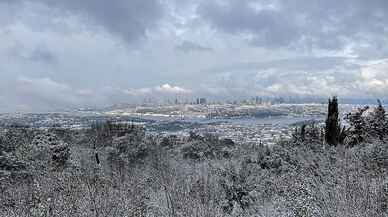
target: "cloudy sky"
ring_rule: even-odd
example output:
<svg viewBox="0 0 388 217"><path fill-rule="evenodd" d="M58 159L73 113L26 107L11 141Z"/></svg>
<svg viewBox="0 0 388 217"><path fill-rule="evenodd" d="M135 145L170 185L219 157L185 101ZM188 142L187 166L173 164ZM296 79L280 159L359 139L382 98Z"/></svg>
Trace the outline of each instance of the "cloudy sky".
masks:
<svg viewBox="0 0 388 217"><path fill-rule="evenodd" d="M0 111L41 111L88 105L99 106L133 101L152 97L182 95L190 97L200 96L231 97L263 95L278 96L329 96L335 94L344 97L384 97L388 90L388 1L382 0L168 0L0 0Z"/></svg>

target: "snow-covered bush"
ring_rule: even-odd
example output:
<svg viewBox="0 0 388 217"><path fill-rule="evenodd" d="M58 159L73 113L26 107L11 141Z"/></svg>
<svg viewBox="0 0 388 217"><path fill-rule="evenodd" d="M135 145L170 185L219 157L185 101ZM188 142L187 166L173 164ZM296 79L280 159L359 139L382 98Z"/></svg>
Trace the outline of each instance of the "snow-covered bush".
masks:
<svg viewBox="0 0 388 217"><path fill-rule="evenodd" d="M197 136L191 136L189 142L183 145L181 149L182 154L185 159L192 159L197 160L209 158L211 159L216 158L231 158L232 154L235 147L235 143L229 139L221 139L217 137L212 135L207 135L201 136L195 135Z"/></svg>

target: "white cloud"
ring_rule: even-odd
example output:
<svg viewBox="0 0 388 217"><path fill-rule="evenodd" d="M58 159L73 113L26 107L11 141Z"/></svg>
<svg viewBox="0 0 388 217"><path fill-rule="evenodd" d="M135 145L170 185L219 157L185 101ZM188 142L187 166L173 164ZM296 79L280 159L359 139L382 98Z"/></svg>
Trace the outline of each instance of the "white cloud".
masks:
<svg viewBox="0 0 388 217"><path fill-rule="evenodd" d="M360 90L364 90L369 94L373 96L386 96L386 95L388 91L388 59L380 59L382 60L372 61L368 63L367 63L361 67L361 73L359 82Z"/></svg>
<svg viewBox="0 0 388 217"><path fill-rule="evenodd" d="M155 88L158 92L172 94L184 94L191 93L191 91L178 86L173 86L168 84L164 84L164 85L159 86Z"/></svg>
<svg viewBox="0 0 388 217"><path fill-rule="evenodd" d="M168 84L165 84L151 88L144 88L134 89L124 90L123 92L126 94L133 96L150 96L167 95L184 94L188 94L192 93L192 91L188 89L182 88L184 87L175 86Z"/></svg>

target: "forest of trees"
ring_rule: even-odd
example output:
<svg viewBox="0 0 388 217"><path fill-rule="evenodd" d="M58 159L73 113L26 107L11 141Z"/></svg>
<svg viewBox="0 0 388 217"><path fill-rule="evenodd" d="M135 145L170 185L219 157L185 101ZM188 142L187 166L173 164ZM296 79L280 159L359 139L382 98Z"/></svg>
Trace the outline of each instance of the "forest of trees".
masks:
<svg viewBox="0 0 388 217"><path fill-rule="evenodd" d="M366 216L371 217L388 216L388 120L381 102L374 108L360 108L342 118L338 106L338 101L336 97L329 100L327 117L325 123L303 125L296 128L292 139L280 142L274 146L237 144L231 140L218 138L212 135L191 135L187 137L148 135L141 126L109 122L96 124L85 130L72 130L57 128L43 130L19 127L10 127L0 131L0 217L45 217L59 216L63 217L158 216L174 217L261 216L293 216L297 217L322 216Z"/></svg>

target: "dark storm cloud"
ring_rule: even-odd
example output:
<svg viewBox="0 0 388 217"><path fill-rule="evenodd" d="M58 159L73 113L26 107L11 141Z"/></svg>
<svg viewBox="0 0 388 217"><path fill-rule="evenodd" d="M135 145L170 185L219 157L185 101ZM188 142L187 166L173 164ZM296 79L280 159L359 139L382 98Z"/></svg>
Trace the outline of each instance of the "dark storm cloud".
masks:
<svg viewBox="0 0 388 217"><path fill-rule="evenodd" d="M90 22L87 24L94 24L102 27L109 32L117 34L127 41L132 42L145 36L148 29L156 25L158 21L163 15L163 5L157 0L114 0L110 1L100 0L38 0L0 0L0 2L3 2L11 4L18 3L31 3L35 4L39 3L44 4L53 9L59 10L60 13L64 13L64 15L79 16L86 22Z"/></svg>
<svg viewBox="0 0 388 217"><path fill-rule="evenodd" d="M381 40L381 34L386 34L388 31L386 27L388 24L388 1L384 0L374 0L370 1L358 0L351 1L341 0L309 0L275 1L261 0L257 1L249 0L238 1L228 0L223 2L213 1L207 1L201 4L198 8L198 13L216 28L225 32L236 34L246 33L252 35L250 42L255 45L264 46L305 46L306 48L314 46L331 50L339 49L346 45L349 40L364 41L373 42L371 41Z"/></svg>
<svg viewBox="0 0 388 217"><path fill-rule="evenodd" d="M231 1L226 5L220 5L213 1L211 2L207 2L199 7L199 13L213 25L217 28L219 28L224 31L235 34L246 33L255 33L254 41L258 44L265 44L268 46L278 46L287 45L299 35L299 29L294 26L286 16L275 11L263 11L259 13L256 13L253 8L250 8L247 1ZM288 31L287 35L282 33Z"/></svg>

